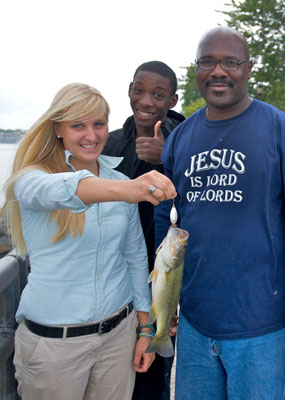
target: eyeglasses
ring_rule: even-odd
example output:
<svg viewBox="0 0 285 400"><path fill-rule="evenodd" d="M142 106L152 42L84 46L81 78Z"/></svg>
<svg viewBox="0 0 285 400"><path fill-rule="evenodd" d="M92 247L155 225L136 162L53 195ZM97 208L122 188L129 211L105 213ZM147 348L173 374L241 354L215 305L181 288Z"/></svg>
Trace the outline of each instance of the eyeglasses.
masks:
<svg viewBox="0 0 285 400"><path fill-rule="evenodd" d="M247 58L242 61L239 62L234 60L215 60L209 59L195 60L196 64L198 64L201 69L206 70L210 70L215 68L217 63L220 63L221 67L225 70L234 71L232 70L237 70L239 66L249 60L249 58Z"/></svg>

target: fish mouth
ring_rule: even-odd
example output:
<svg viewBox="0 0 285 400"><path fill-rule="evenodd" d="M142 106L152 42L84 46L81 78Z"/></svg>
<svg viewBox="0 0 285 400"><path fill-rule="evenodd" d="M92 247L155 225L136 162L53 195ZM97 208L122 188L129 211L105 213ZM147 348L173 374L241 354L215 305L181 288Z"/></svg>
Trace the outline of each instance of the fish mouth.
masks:
<svg viewBox="0 0 285 400"><path fill-rule="evenodd" d="M178 238L180 241L184 241L188 239L189 237L189 233L185 230L179 228L179 233Z"/></svg>
<svg viewBox="0 0 285 400"><path fill-rule="evenodd" d="M189 237L189 233L185 231L185 232L180 233L177 239L180 244L182 244L186 245L187 241Z"/></svg>
<svg viewBox="0 0 285 400"><path fill-rule="evenodd" d="M172 237L173 239L178 241L180 243L187 241L188 237L189 239L189 232L181 228L179 228L175 225L172 224L170 228L173 236Z"/></svg>

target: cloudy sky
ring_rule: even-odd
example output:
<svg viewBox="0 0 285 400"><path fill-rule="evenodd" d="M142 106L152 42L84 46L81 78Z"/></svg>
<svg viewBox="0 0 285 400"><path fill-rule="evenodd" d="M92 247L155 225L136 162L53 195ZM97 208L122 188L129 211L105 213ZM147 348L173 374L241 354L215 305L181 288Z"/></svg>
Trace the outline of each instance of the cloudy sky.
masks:
<svg viewBox="0 0 285 400"><path fill-rule="evenodd" d="M0 27L1 43L0 84L0 129L28 129L48 107L56 92L64 85L73 82L81 82L89 84L100 90L110 104L111 112L109 125L111 130L120 127L131 113L127 94L130 81L137 66L146 61L159 60L168 64L180 78L184 73L184 67L194 61L197 44L202 34L209 29L218 25L225 25L224 16L214 10L228 11L227 0L143 0L9 0L2 0L0 4L1 23ZM179 111L181 107L179 103L174 110Z"/></svg>

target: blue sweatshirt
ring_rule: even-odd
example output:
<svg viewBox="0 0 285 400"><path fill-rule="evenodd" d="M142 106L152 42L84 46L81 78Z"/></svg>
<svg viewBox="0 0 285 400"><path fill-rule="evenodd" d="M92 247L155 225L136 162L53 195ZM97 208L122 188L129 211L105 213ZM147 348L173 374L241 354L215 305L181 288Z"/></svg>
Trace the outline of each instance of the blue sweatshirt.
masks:
<svg viewBox="0 0 285 400"><path fill-rule="evenodd" d="M259 336L285 327L285 208L284 196L285 178L285 113L272 106L254 99L251 104L242 114L226 120L212 121L205 119L205 108L198 111L177 127L167 139L162 156L166 175L173 181L178 193L176 204L180 220L179 225L190 233L188 246L185 257L185 266L180 305L183 316L202 334L215 339L235 339ZM156 231L156 245L161 242L169 226L169 202L164 202L155 209Z"/></svg>

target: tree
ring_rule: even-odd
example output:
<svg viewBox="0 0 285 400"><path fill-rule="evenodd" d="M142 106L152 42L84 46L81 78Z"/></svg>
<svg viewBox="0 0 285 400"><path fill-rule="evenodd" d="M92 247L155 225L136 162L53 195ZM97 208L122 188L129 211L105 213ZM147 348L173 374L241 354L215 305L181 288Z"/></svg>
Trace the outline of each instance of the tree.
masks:
<svg viewBox="0 0 285 400"><path fill-rule="evenodd" d="M188 67L184 67L186 70L186 75L182 76L179 80L179 87L182 91L182 106L183 114L187 117L192 114L203 106L205 105L205 100L201 96L196 85L195 70L195 64L192 64Z"/></svg>
<svg viewBox="0 0 285 400"><path fill-rule="evenodd" d="M230 9L227 11L216 11L225 14L227 25L236 29L244 35L247 40L251 58L254 62L251 78L249 82L249 96L255 97L272 104L285 111L285 4L285 0L228 0L231 2L223 4ZM186 75L181 77L179 87L182 91L182 108L186 117L190 115L199 108L199 104L203 104L200 95L196 86L195 77L195 65L191 64L186 70Z"/></svg>
<svg viewBox="0 0 285 400"><path fill-rule="evenodd" d="M251 57L254 62L251 78L249 82L249 94L274 105L285 111L285 6L285 0L247 0L243 1L231 0L231 4L225 4L225 6L229 6L233 9L229 11L219 11L229 17L226 21L227 25L236 29L243 34L247 40Z"/></svg>

